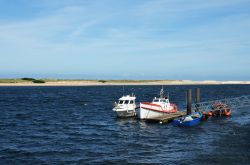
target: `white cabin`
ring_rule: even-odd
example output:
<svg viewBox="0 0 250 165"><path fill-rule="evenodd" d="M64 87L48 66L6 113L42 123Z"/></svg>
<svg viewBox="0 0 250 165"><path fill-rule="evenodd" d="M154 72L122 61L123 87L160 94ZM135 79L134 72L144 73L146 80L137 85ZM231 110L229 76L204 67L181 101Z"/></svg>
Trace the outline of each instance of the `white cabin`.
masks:
<svg viewBox="0 0 250 165"><path fill-rule="evenodd" d="M151 103L154 104L159 105L163 108L161 109L167 110L165 109L169 109L170 105L171 107L169 100L170 99L164 98L157 98L155 97Z"/></svg>
<svg viewBox="0 0 250 165"><path fill-rule="evenodd" d="M128 96L124 96L119 99L118 104L118 105L122 105L135 104L135 101L136 97L134 96L126 95Z"/></svg>
<svg viewBox="0 0 250 165"><path fill-rule="evenodd" d="M118 103L115 103L113 110L114 111L117 113L118 117L129 117L134 116L136 115L135 111L136 107L135 99L137 98L133 95L128 95L126 96L122 96L118 101Z"/></svg>

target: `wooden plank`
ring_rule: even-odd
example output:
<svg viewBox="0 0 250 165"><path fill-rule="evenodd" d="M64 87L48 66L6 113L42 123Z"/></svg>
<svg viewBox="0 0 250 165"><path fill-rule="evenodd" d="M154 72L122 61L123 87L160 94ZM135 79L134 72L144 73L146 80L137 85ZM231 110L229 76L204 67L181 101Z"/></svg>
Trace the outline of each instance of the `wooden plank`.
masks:
<svg viewBox="0 0 250 165"><path fill-rule="evenodd" d="M186 115L186 111L179 111L175 113L168 113L163 115L163 116L156 118L146 119L147 121L156 122L162 123L166 123L175 119L183 116Z"/></svg>

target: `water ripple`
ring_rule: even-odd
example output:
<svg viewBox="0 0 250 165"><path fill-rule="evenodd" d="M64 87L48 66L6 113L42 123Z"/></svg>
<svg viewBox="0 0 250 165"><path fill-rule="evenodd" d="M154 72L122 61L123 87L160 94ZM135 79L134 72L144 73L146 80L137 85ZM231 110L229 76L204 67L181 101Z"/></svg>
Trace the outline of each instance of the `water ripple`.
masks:
<svg viewBox="0 0 250 165"><path fill-rule="evenodd" d="M249 162L250 152L249 148L250 116L249 108L241 109L233 111L233 116L229 118L212 118L205 121L199 126L191 128L182 128L167 124L149 123L132 118L128 119L118 119L112 110L112 103L124 93L121 86L105 86L103 87L0 87L0 138L0 164L130 164L138 164L140 163L157 164L246 164ZM165 89L169 91L171 100L181 107L185 107L185 93L188 88L193 88L200 87L202 92L202 100L210 100L227 97L235 97L246 94L250 94L250 85L226 85L220 86L214 85L212 86L166 86ZM125 86L125 93L132 93L136 94L137 98L142 101L151 101L152 98L159 93L160 86Z"/></svg>

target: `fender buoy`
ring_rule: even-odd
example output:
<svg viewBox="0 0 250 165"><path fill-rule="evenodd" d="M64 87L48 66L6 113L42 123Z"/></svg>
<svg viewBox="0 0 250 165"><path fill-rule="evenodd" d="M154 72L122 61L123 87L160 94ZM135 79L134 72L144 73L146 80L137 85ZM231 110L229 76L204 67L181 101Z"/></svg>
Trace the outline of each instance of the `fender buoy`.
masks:
<svg viewBox="0 0 250 165"><path fill-rule="evenodd" d="M229 109L225 109L223 115L228 116L232 115L231 114L231 110Z"/></svg>
<svg viewBox="0 0 250 165"><path fill-rule="evenodd" d="M213 116L213 114L210 110L208 113L208 116Z"/></svg>

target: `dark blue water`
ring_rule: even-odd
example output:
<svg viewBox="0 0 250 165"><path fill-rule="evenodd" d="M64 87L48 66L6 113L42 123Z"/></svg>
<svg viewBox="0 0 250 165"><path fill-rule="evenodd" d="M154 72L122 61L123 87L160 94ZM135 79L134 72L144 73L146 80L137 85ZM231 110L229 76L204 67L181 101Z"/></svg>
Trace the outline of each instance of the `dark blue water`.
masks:
<svg viewBox="0 0 250 165"><path fill-rule="evenodd" d="M212 118L193 128L182 128L174 126L170 124L147 123L133 119L117 119L115 113L111 110L113 101L119 98L123 93L122 87L118 86L104 86L100 87L0 87L0 164L118 164L137 164L141 163L160 164L250 164L250 108L237 109L233 111L232 117L226 118ZM170 99L181 107L185 107L185 93L187 89L192 88L200 87L201 91L202 101L205 101L228 97L233 97L250 94L250 85L213 85L209 86L165 86L164 89L170 92ZM158 95L161 86L125 86L125 93L135 93L139 101L151 101L153 97Z"/></svg>

